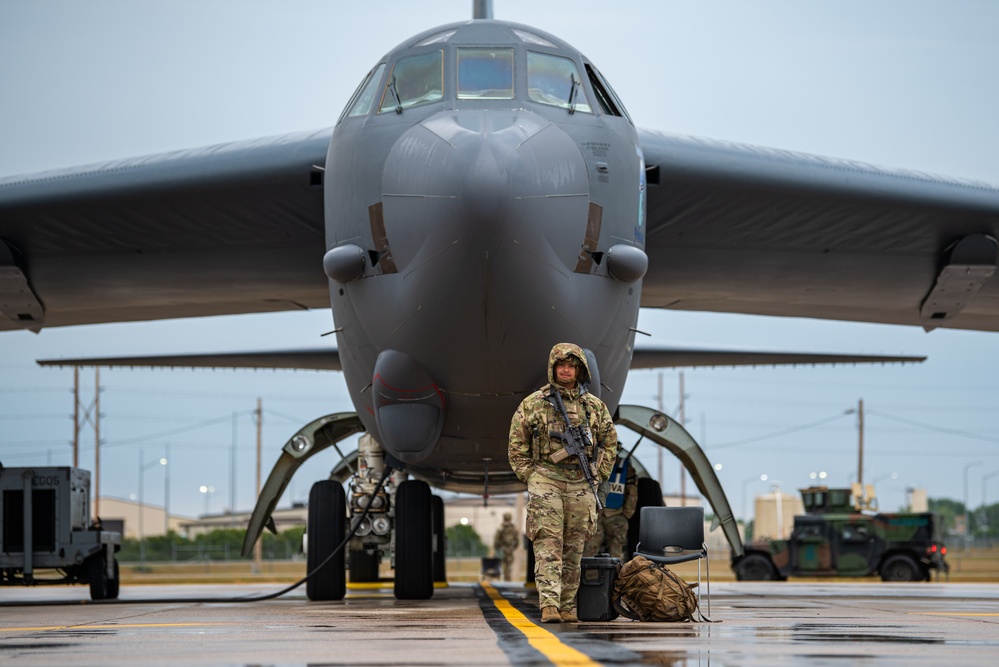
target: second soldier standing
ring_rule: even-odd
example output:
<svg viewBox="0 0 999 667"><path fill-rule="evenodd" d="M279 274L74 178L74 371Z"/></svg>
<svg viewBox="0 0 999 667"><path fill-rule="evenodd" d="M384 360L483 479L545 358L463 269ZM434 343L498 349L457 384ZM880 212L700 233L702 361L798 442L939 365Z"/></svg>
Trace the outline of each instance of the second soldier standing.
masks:
<svg viewBox="0 0 999 667"><path fill-rule="evenodd" d="M590 432L591 451L585 452L599 482L608 479L617 454L617 436L609 411L600 399L584 390L591 377L584 354L577 345L561 342L551 349L548 366L549 383L523 400L512 419L509 442L510 464L519 479L528 485L527 536L532 541L535 557L535 577L543 623L576 622L576 596L580 581L580 563L585 543L596 527L596 500L576 457L564 458L563 443L551 434L563 434L568 428L550 400L552 392L559 392L572 426L581 425Z"/></svg>
<svg viewBox="0 0 999 667"><path fill-rule="evenodd" d="M493 547L495 556L501 559L503 580L512 581L512 568L516 549L520 540L520 535L513 523L511 513L507 512L503 514L503 521L494 536Z"/></svg>

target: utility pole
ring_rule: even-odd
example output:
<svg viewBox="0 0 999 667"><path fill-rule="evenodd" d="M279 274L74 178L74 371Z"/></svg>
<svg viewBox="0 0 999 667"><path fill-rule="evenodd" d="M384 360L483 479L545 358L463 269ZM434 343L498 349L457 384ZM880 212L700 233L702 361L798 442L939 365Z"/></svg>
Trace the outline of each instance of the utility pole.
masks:
<svg viewBox="0 0 999 667"><path fill-rule="evenodd" d="M74 399L74 408L73 419L74 423L72 444L73 450L73 468L79 468L79 430L80 426L79 421L79 367L74 367L74 387L73 391Z"/></svg>
<svg viewBox="0 0 999 667"><path fill-rule="evenodd" d="M859 399L858 404L858 467L857 480L860 485L862 494L864 494L863 487L863 471L864 449L864 414L863 399Z"/></svg>
<svg viewBox="0 0 999 667"><path fill-rule="evenodd" d="M238 428L237 417L237 413L233 411L232 418L232 431L230 453L230 472L229 476L230 482L230 527L236 526L234 516L237 496L236 487L236 460L237 455L236 451Z"/></svg>
<svg viewBox="0 0 999 667"><path fill-rule="evenodd" d="M164 536L167 537L170 531L169 524L169 502L170 480L169 471L172 460L170 456L170 448L169 443L165 443L165 460L169 463L165 465L164 472L165 475L164 480Z"/></svg>
<svg viewBox="0 0 999 667"><path fill-rule="evenodd" d="M94 402L95 410L94 419L95 441L95 476L94 507L94 514L96 518L100 518L100 392L99 367L95 367L95 397Z"/></svg>

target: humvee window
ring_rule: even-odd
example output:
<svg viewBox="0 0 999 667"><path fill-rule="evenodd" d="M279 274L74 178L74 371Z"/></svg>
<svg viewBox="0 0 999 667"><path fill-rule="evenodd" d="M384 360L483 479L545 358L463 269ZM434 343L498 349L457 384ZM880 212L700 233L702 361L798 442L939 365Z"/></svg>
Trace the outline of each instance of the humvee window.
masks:
<svg viewBox="0 0 999 667"><path fill-rule="evenodd" d="M443 60L441 50L404 58L398 61L393 67L383 94L379 112L393 111L400 113L405 109L438 101L443 98L443 74L442 66Z"/></svg>
<svg viewBox="0 0 999 667"><path fill-rule="evenodd" d="M528 96L533 101L567 109L571 112L580 111L588 113L592 112L576 65L571 59L563 57L529 51L527 55L528 75Z"/></svg>
<svg viewBox="0 0 999 667"><path fill-rule="evenodd" d="M514 95L513 50L508 48L458 48L457 53L457 75L458 85L457 98L462 99L512 99Z"/></svg>

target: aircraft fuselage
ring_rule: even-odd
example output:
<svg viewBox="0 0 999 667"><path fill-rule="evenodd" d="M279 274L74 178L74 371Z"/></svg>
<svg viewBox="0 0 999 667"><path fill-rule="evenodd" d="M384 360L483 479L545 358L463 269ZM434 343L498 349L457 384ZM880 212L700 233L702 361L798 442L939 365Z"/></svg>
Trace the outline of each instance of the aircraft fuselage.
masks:
<svg viewBox="0 0 999 667"><path fill-rule="evenodd" d="M547 380L545 365L553 343L575 341L588 352L596 377L591 387L614 411L619 401L630 363L644 270L645 167L633 125L615 95L590 62L562 41L529 27L498 21L474 21L443 26L414 37L386 55L362 84L336 126L327 158L325 176L326 268L344 378L361 419L389 453L408 464L413 473L442 488L479 489L487 466L498 489L515 482L507 464L506 447L510 418L520 400Z"/></svg>

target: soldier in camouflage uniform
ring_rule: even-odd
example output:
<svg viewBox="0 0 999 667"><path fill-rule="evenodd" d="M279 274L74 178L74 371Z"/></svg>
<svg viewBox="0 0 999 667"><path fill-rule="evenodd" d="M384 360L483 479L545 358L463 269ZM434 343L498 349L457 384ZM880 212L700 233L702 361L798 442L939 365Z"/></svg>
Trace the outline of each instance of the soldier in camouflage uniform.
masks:
<svg viewBox="0 0 999 667"><path fill-rule="evenodd" d="M502 565L503 581L512 581L511 572L515 553L519 540L519 534L512 522L512 514L508 512L503 514L503 522L497 530L494 536L493 547L495 556L502 559Z"/></svg>
<svg viewBox="0 0 999 667"><path fill-rule="evenodd" d="M618 456L609 480L605 485L607 492L604 502L604 509L599 512L596 529L584 548L584 556L593 556L601 552L602 548L606 545L606 551L611 556L625 561L630 554L625 553L628 540L629 520L635 513L638 499L637 476L629 457Z"/></svg>
<svg viewBox="0 0 999 667"><path fill-rule="evenodd" d="M527 536L533 543L535 558L535 578L543 622L576 622L575 601L580 581L580 562L584 545L594 530L596 519L596 502L576 457L563 458L565 445L550 434L565 432L567 426L548 398L552 392L559 391L572 426L584 424L590 433L593 451L587 453L598 481L607 480L616 457L618 443L615 429L608 409L599 398L582 390L591 378L585 356L578 346L566 342L554 346L550 354L548 369L549 383L523 400L513 417L509 440L509 461L517 477L528 485Z"/></svg>

